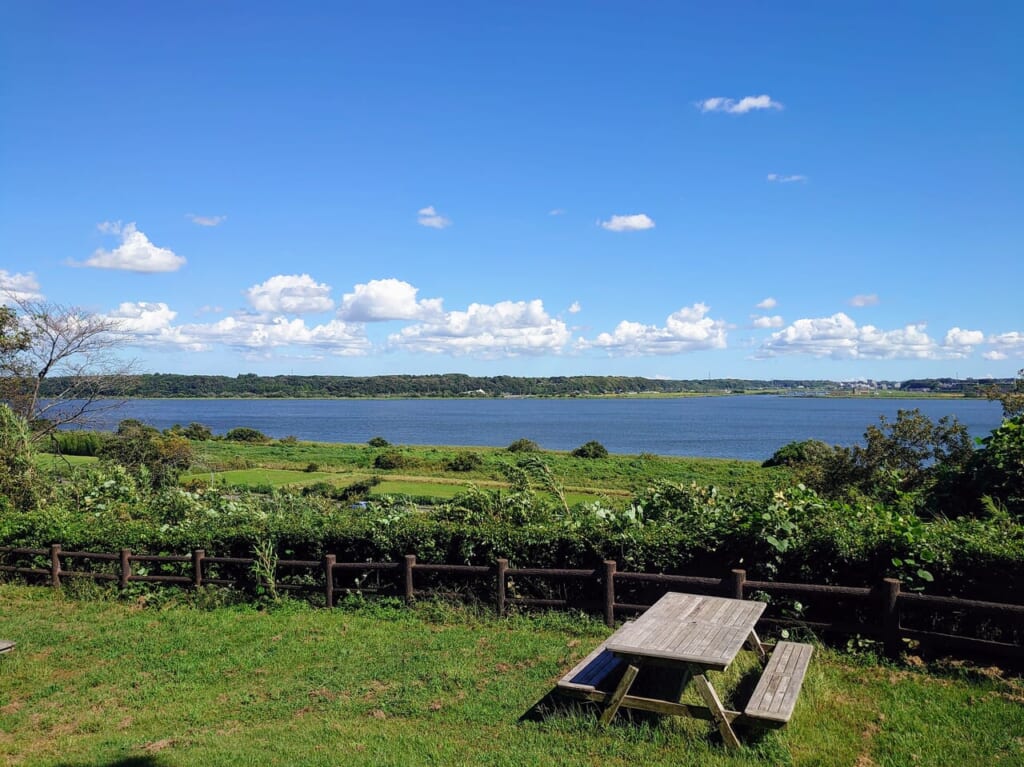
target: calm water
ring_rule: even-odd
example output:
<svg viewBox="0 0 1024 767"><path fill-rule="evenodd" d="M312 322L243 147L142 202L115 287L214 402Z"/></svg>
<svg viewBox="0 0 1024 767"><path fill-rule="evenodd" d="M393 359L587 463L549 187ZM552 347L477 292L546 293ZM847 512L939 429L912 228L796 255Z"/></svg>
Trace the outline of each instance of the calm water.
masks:
<svg viewBox="0 0 1024 767"><path fill-rule="evenodd" d="M161 429L180 423L201 422L220 435L237 426L249 426L275 438L293 435L302 440L361 443L378 434L396 444L503 446L524 436L549 449L570 450L594 438L615 453L642 453L763 460L787 442L813 438L832 444L850 445L860 441L866 426L877 423L880 414L894 419L898 409L918 408L932 419L954 414L976 436L984 436L1001 422L1000 404L982 400L885 400L805 398L765 396L730 396L669 399L576 400L570 399L335 400L132 400L110 413L101 428L113 429L121 418L136 418Z"/></svg>

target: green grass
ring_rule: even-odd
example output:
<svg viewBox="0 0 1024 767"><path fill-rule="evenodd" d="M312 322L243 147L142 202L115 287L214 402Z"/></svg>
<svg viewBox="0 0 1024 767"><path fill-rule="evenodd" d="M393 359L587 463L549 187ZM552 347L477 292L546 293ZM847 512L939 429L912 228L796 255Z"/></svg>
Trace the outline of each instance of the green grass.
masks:
<svg viewBox="0 0 1024 767"><path fill-rule="evenodd" d="M373 449L364 445L309 443L251 445L215 440L196 444L197 460L189 476L219 479L233 485L300 485L323 480L341 486L375 475L385 480L386 489L376 488L375 493L400 493L417 496L451 497L471 482L483 487L502 487L507 485L501 468L524 457L499 448L469 448L422 446ZM636 488L654 480L717 486L724 490L750 486L783 483L789 477L784 469L764 469L756 462L720 459L683 458L648 455L614 455L601 459L581 459L564 452L546 451L539 454L565 489L570 504L603 496L625 498ZM401 452L408 462L393 471L374 468L374 459L384 451ZM474 453L482 459L480 468L465 472L449 470L448 463L460 453ZM312 463L318 469L314 472L304 471Z"/></svg>
<svg viewBox="0 0 1024 767"><path fill-rule="evenodd" d="M932 673L909 667L864 665L826 650L817 651L791 725L733 754L726 753L707 722L676 719L652 726L618 718L610 728L599 730L591 708L537 708L560 675L609 632L595 622L564 615L498 620L431 603L412 609L382 606L327 611L296 607L260 612L248 607L199 608L75 599L44 589L0 584L0 636L18 641L16 651L0 658L0 761L15 766L186 765L653 765L935 765L1024 763L1024 687L1019 679L999 679L996 674ZM729 704L740 670L715 684Z"/></svg>
<svg viewBox="0 0 1024 767"><path fill-rule="evenodd" d="M98 461L97 457L87 456L77 456L71 455L61 456L45 453L39 453L32 456L36 465L42 468L52 468L58 470L69 465L75 466L94 463Z"/></svg>

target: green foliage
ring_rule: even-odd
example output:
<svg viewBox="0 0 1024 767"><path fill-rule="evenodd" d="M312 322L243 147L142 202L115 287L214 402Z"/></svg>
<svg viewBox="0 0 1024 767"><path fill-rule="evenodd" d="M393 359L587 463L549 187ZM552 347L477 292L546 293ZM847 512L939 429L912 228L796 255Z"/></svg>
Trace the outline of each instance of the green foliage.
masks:
<svg viewBox="0 0 1024 767"><path fill-rule="evenodd" d="M102 460L118 464L126 468L146 484L150 484L155 488L170 486L176 483L181 473L189 468L194 458L192 446L189 440L176 434L164 437L157 430L133 418L121 421L115 434L104 442L97 454Z"/></svg>
<svg viewBox="0 0 1024 767"><path fill-rule="evenodd" d="M483 464L483 459L479 454L468 452L459 452L447 462L446 467L449 471L462 472L474 471L480 468Z"/></svg>
<svg viewBox="0 0 1024 767"><path fill-rule="evenodd" d="M541 447L535 441L525 438L519 438L511 443L506 449L507 451L515 453L522 452L541 452Z"/></svg>
<svg viewBox="0 0 1024 767"><path fill-rule="evenodd" d="M54 431L49 438L49 443L46 447L50 452L62 455L87 456L98 456L108 436L98 432L81 430Z"/></svg>
<svg viewBox="0 0 1024 767"><path fill-rule="evenodd" d="M237 427L228 431L225 435L226 440L235 442L256 443L267 443L271 439L258 430L248 427Z"/></svg>
<svg viewBox="0 0 1024 767"><path fill-rule="evenodd" d="M397 450L392 450L378 454L374 459L373 464L374 468L385 470L407 468L414 464L412 457L405 453Z"/></svg>
<svg viewBox="0 0 1024 767"><path fill-rule="evenodd" d="M389 447L391 443L383 437L379 436L375 436L367 441L368 446L375 448Z"/></svg>
<svg viewBox="0 0 1024 767"><path fill-rule="evenodd" d="M42 488L33 459L33 449L30 430L25 420L16 414L6 404L0 403L0 511L5 505L18 509L33 509L41 496Z"/></svg>
<svg viewBox="0 0 1024 767"><path fill-rule="evenodd" d="M973 467L977 492L1004 506L1008 511L1019 519L1024 519L1024 413L1007 419L988 436L981 441L981 449L976 453Z"/></svg>
<svg viewBox="0 0 1024 767"><path fill-rule="evenodd" d="M608 457L608 451L599 441L591 440L573 450L571 454L575 457L591 459L604 458Z"/></svg>
<svg viewBox="0 0 1024 767"><path fill-rule="evenodd" d="M314 462L309 462L303 470L306 473L314 473L320 471L320 465Z"/></svg>

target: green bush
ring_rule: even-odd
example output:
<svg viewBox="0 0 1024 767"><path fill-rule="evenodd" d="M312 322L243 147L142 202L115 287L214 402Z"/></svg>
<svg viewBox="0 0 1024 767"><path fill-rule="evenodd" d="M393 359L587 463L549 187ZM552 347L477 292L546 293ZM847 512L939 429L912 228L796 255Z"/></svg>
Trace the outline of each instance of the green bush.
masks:
<svg viewBox="0 0 1024 767"><path fill-rule="evenodd" d="M516 453L523 452L541 452L541 447L535 441L525 438L521 438L512 442L506 449L510 452Z"/></svg>
<svg viewBox="0 0 1024 767"><path fill-rule="evenodd" d="M228 431L225 436L225 439L231 441L253 443L265 443L271 441L268 437L258 430L248 427L237 427Z"/></svg>
<svg viewBox="0 0 1024 767"><path fill-rule="evenodd" d="M390 442L384 438L380 436L375 436L368 440L367 444L371 447L376 448L390 447Z"/></svg>
<svg viewBox="0 0 1024 767"><path fill-rule="evenodd" d="M98 455L106 439L106 435L98 432L73 430L75 431L56 431L51 433L48 447L49 451L60 455L93 456Z"/></svg>
<svg viewBox="0 0 1024 767"><path fill-rule="evenodd" d="M415 462L407 455L398 451L387 451L376 456L373 463L374 467L380 469L384 470L406 468L410 466Z"/></svg>
<svg viewBox="0 0 1024 767"><path fill-rule="evenodd" d="M591 440L573 450L571 454L575 457L591 459L604 458L608 457L608 451L599 441Z"/></svg>
<svg viewBox="0 0 1024 767"><path fill-rule="evenodd" d="M483 465L483 459L478 453L464 453L457 454L446 463L446 468L451 471L460 472L466 472L478 469Z"/></svg>

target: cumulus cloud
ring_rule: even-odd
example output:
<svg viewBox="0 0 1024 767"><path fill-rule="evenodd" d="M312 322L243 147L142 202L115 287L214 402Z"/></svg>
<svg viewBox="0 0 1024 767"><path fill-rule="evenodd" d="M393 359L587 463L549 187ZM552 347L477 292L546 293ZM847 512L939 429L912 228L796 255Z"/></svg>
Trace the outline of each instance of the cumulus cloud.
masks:
<svg viewBox="0 0 1024 767"><path fill-rule="evenodd" d="M418 352L473 356L488 359L561 352L570 339L571 334L564 322L547 314L540 299L529 301L504 301L493 305L471 304L466 311L451 311L436 320L406 327L389 337L389 345L394 348Z"/></svg>
<svg viewBox="0 0 1024 767"><path fill-rule="evenodd" d="M334 320L320 325L308 326L303 319L252 314L228 316L216 322L174 325L177 313L164 303L127 302L105 316L117 322L119 330L126 337L128 345L140 347L155 347L183 351L206 351L225 346L248 353L271 355L272 349L311 348L341 356L366 355L372 348L362 325Z"/></svg>
<svg viewBox="0 0 1024 767"><path fill-rule="evenodd" d="M260 284L251 287L245 292L252 307L262 312L295 314L325 312L333 309L334 303L330 296L330 285L316 282L308 273L299 275L277 275Z"/></svg>
<svg viewBox="0 0 1024 767"><path fill-rule="evenodd" d="M723 112L731 114L744 114L751 111L769 109L782 110L784 105L771 99L769 95L763 94L758 96L747 96L739 100L725 97L714 97L698 102L697 106L701 112Z"/></svg>
<svg viewBox="0 0 1024 767"><path fill-rule="evenodd" d="M565 214L566 210L562 208L556 208L549 211L548 215L553 216L560 216Z"/></svg>
<svg viewBox="0 0 1024 767"><path fill-rule="evenodd" d="M423 226L438 229L443 229L452 225L452 221L448 218L439 214L432 205L418 210L418 223Z"/></svg>
<svg viewBox="0 0 1024 767"><path fill-rule="evenodd" d="M107 314L107 318L116 322L119 333L124 335L129 345L140 347L169 347L184 351L207 351L212 347L200 339L187 333L182 328L171 324L178 314L164 302L125 302L120 304L116 310Z"/></svg>
<svg viewBox="0 0 1024 767"><path fill-rule="evenodd" d="M870 325L859 326L845 313L840 312L829 317L800 319L766 339L754 357L765 358L794 354L800 354L838 359L939 359L957 355L941 348L926 332L925 324L910 324L900 329L885 331Z"/></svg>
<svg viewBox="0 0 1024 767"><path fill-rule="evenodd" d="M943 345L949 352L951 356L964 357L968 356L973 350L975 346L984 342L985 336L982 331L974 331L962 329L957 326L947 331Z"/></svg>
<svg viewBox="0 0 1024 767"><path fill-rule="evenodd" d="M780 315L766 316L751 315L752 327L761 329L768 328L775 328L782 327L784 323L783 319Z"/></svg>
<svg viewBox="0 0 1024 767"><path fill-rule="evenodd" d="M775 308L777 305L777 301L772 297L767 297L760 302L756 304L756 308L764 310L769 310Z"/></svg>
<svg viewBox="0 0 1024 767"><path fill-rule="evenodd" d="M849 298L848 304L854 307L864 307L878 305L879 303L879 297L875 294L859 294Z"/></svg>
<svg viewBox="0 0 1024 767"><path fill-rule="evenodd" d="M599 225L603 228L610 231L616 232L639 231L654 228L656 224L648 215L642 214L622 215L612 215L611 218L605 221L599 221Z"/></svg>
<svg viewBox="0 0 1024 767"><path fill-rule="evenodd" d="M808 177L800 174L784 175L769 173L766 178L767 181L777 183L785 183L804 182L808 181Z"/></svg>
<svg viewBox="0 0 1024 767"><path fill-rule="evenodd" d="M994 350L983 353L982 356L983 358L990 361L1001 361L1006 359L1009 357L1006 353Z"/></svg>
<svg viewBox="0 0 1024 767"><path fill-rule="evenodd" d="M40 286L33 273L12 273L0 268L0 305L8 304L12 302L41 300L43 296L40 291Z"/></svg>
<svg viewBox="0 0 1024 767"><path fill-rule="evenodd" d="M995 347L991 353L996 353L1004 355L998 359L1005 359L1009 356L1024 357L1024 332L1015 331L993 335L987 339L988 343Z"/></svg>
<svg viewBox="0 0 1024 767"><path fill-rule="evenodd" d="M203 216L190 213L187 214L187 218L197 225L205 227L214 227L218 226L227 220L227 216L225 215Z"/></svg>
<svg viewBox="0 0 1024 767"><path fill-rule="evenodd" d="M684 307L669 316L664 327L649 325L628 321L621 321L611 333L601 333L593 341L581 340L578 346L582 349L603 349L611 354L638 355L675 354L700 350L726 348L727 323L707 316L711 308L701 302L688 307Z"/></svg>
<svg viewBox="0 0 1024 767"><path fill-rule="evenodd" d="M121 237L121 244L112 250L97 249L92 256L83 262L70 262L74 266L82 266L94 268L123 270L143 273L152 273L177 271L186 263L186 259L176 254L171 250L154 245L143 232L139 231L134 222L123 225L119 222L103 222L97 226L100 232Z"/></svg>
<svg viewBox="0 0 1024 767"><path fill-rule="evenodd" d="M575 301L568 307L568 312L571 314L575 314L581 312L581 306L579 301Z"/></svg>
<svg viewBox="0 0 1024 767"><path fill-rule="evenodd" d="M440 317L443 312L442 306L443 300L439 298L417 300L418 289L406 282L393 278L388 278L355 285L354 292L344 295L338 311L338 318L356 321L425 320Z"/></svg>

